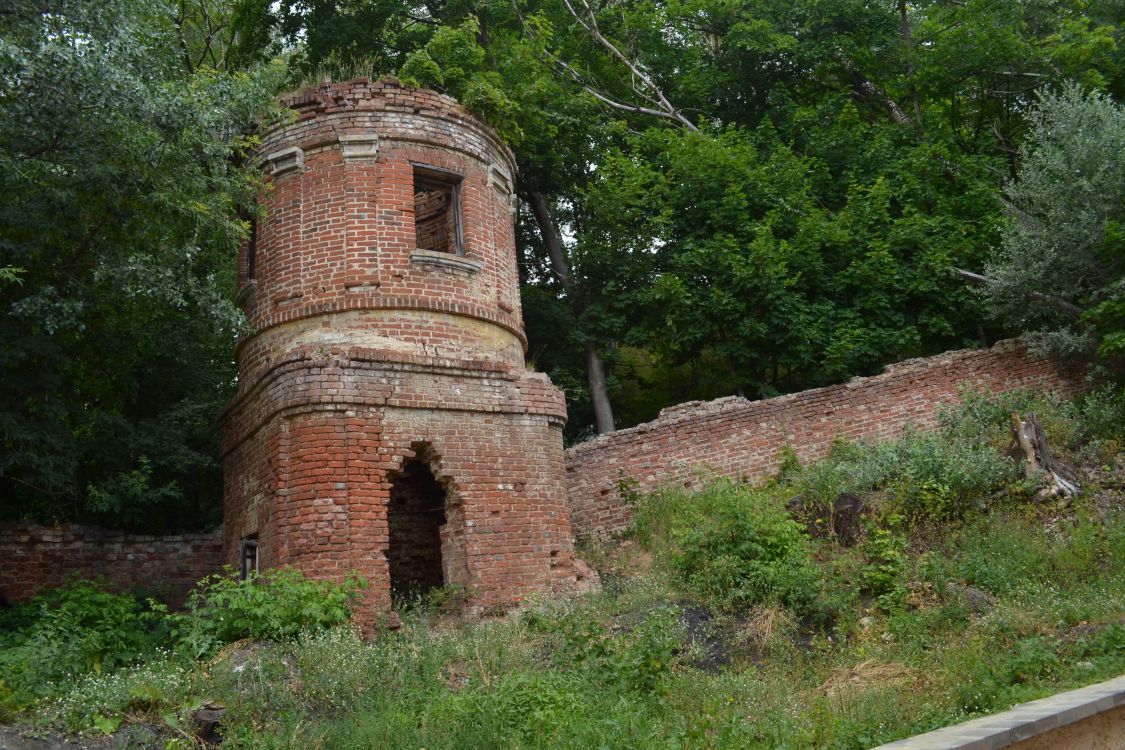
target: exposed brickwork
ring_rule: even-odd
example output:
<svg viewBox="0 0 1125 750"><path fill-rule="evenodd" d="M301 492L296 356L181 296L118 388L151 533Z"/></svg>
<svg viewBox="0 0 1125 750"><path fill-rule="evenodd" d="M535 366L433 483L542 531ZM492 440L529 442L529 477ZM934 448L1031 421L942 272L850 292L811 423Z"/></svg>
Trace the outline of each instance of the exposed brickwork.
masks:
<svg viewBox="0 0 1125 750"><path fill-rule="evenodd" d="M512 219L514 158L490 128L446 96L401 86L389 79L375 83L358 80L308 90L283 101L299 113L297 122L265 131L259 153L265 158L292 148L302 149L304 167L274 175L271 192L264 196L268 216L258 222L254 286L246 288L248 264L244 252L239 265L246 310L257 333L284 323L346 310L379 311L381 321L391 309L424 310L489 322L507 333L509 341L501 353L492 341L482 344L469 333L468 322L461 321L461 337L441 340L441 355L482 355L522 367L523 339ZM476 274L411 261L411 254L419 248L415 232L414 171L417 164L459 176L465 257L482 265ZM339 137L348 135L377 136L376 155L346 158ZM424 353L430 342L428 327L415 325L383 333ZM239 353L244 368L264 364L257 358Z"/></svg>
<svg viewBox="0 0 1125 750"><path fill-rule="evenodd" d="M169 603L181 604L192 586L200 579L219 570L222 562L222 530L209 533L166 536L137 535L80 525L68 524L52 527L21 523L0 525L0 549L4 552L0 568L0 594L10 602L30 597L43 589L61 586L73 578L103 578L115 592L139 588L153 593Z"/></svg>
<svg viewBox="0 0 1125 750"><path fill-rule="evenodd" d="M260 155L272 186L262 197L265 215L257 223L253 280L245 250L240 261L240 299L254 331L236 349L241 373L240 391L223 416L221 449L225 467L225 560L235 563L241 538L257 533L262 567L291 564L314 576L338 579L353 569L373 583L364 618L390 605L392 582L433 582L439 563L444 583L466 585L475 608L513 605L532 592L571 587L576 580L570 523L566 504L561 430L566 418L564 397L544 375L526 372L513 228L514 158L488 127L447 97L385 81L329 84L294 95L283 102L298 112L297 120L265 130ZM420 470L445 494L439 527L392 525L392 499L410 495L407 477ZM440 210L423 196L416 200L415 177L452 186L442 200L458 199L463 254L455 255L455 204Z"/></svg>
<svg viewBox="0 0 1125 750"><path fill-rule="evenodd" d="M909 426L925 429L935 427L939 405L957 402L959 387L972 386L991 394L1022 388L1074 392L1079 384L1053 361L1030 356L1021 344L1008 340L985 350L964 350L888 366L884 374L757 402L735 397L706 402L691 402L663 410L657 420L573 446L566 453L567 486L573 526L577 534L612 533L625 529L631 520L629 510L620 497L617 484L622 476L636 479L642 492L668 483L679 482L689 486L699 481L699 470L747 481L759 481L776 472L782 445L792 446L803 463L824 457L837 435L853 440L884 440L900 434Z"/></svg>

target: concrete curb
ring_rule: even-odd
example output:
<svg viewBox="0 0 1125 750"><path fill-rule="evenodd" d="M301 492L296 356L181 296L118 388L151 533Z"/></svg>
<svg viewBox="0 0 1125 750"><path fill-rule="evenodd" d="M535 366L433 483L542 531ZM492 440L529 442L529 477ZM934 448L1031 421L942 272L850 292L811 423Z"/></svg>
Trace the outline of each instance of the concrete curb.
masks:
<svg viewBox="0 0 1125 750"><path fill-rule="evenodd" d="M1103 713L1125 706L1125 675L1104 682L1019 705L1005 712L980 718L880 746L872 750L997 750Z"/></svg>

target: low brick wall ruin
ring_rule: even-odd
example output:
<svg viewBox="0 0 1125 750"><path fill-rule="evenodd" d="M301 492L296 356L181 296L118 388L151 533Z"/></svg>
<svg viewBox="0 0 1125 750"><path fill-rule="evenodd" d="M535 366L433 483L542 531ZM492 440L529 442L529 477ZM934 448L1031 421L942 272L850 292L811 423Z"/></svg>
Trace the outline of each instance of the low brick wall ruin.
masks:
<svg viewBox="0 0 1125 750"><path fill-rule="evenodd" d="M733 396L708 402L689 402L663 410L655 421L601 436L570 448L566 454L567 485L573 527L576 534L611 534L625 529L631 521L630 510L621 497L618 484L625 477L635 480L638 491L650 491L672 482L697 485L701 473L757 482L777 472L782 446L792 446L802 463L825 457L835 438L876 441L898 436L909 426L924 429L936 427L940 405L959 401L958 389L969 386L987 393L1000 393L1020 388L1075 393L1080 386L1078 377L1065 372L1054 360L1032 357L1019 341L1003 341L986 350L961 350L889 365L883 374L755 402Z"/></svg>
<svg viewBox="0 0 1125 750"><path fill-rule="evenodd" d="M201 578L219 571L222 558L222 529L207 533L160 536L140 535L73 524L64 524L52 527L25 523L0 524L0 597L10 602L33 596L41 590L60 586L75 578L103 579L111 590L122 592L132 589L141 589L172 605L182 603L191 587Z"/></svg>

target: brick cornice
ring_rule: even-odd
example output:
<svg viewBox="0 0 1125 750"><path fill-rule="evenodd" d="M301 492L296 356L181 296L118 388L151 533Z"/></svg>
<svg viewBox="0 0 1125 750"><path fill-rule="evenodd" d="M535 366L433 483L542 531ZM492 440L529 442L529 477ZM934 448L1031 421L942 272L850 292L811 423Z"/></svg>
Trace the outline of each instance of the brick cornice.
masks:
<svg viewBox="0 0 1125 750"><path fill-rule="evenodd" d="M565 398L545 375L523 371L490 361L445 359L360 347L338 348L323 352L312 346L286 353L252 383L245 386L226 407L220 417L222 439L219 455L224 456L277 415L312 409L344 410L369 407L546 416L549 422L562 425L566 420ZM430 377L441 392L412 391L416 382L401 390L379 380L394 376L415 382L420 375ZM482 390L482 397L477 403L463 395L474 386Z"/></svg>
<svg viewBox="0 0 1125 750"><path fill-rule="evenodd" d="M261 323L255 331L239 340L235 349L236 359L241 353L242 349L260 335L274 328L296 321L339 313L366 310L408 310L434 312L458 316L493 324L516 336L526 354L528 344L526 335L514 314L478 305L423 297L382 296L376 292L357 292L353 298L340 299L308 305L298 305L263 316Z"/></svg>

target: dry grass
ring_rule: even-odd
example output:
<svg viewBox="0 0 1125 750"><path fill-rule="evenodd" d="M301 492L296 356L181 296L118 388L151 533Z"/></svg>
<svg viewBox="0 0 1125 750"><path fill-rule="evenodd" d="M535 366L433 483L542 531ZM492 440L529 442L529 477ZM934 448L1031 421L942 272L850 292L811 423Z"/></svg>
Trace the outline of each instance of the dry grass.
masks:
<svg viewBox="0 0 1125 750"><path fill-rule="evenodd" d="M819 686L820 690L830 697L834 697L848 691L862 691L878 688L893 687L916 679L916 671L897 663L868 659L852 667L834 669L829 679Z"/></svg>
<svg viewBox="0 0 1125 750"><path fill-rule="evenodd" d="M771 604L756 607L751 611L746 621L740 629L739 639L745 643L749 643L760 648L765 646L779 636L790 636L796 628L796 619L792 613L779 605Z"/></svg>

